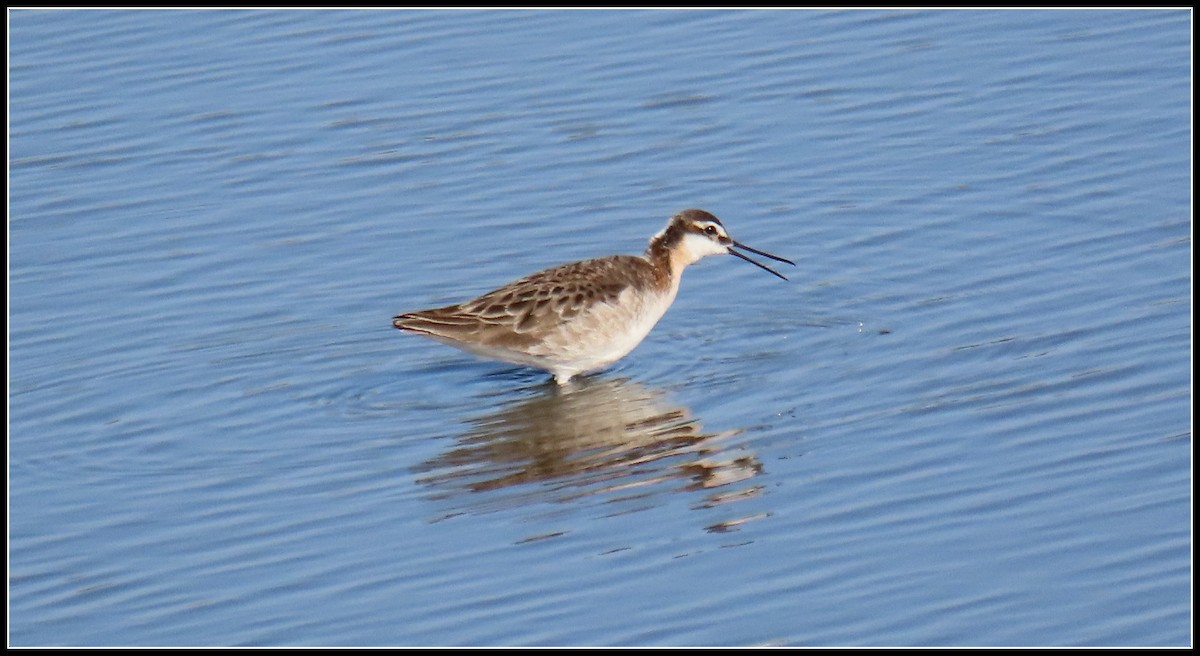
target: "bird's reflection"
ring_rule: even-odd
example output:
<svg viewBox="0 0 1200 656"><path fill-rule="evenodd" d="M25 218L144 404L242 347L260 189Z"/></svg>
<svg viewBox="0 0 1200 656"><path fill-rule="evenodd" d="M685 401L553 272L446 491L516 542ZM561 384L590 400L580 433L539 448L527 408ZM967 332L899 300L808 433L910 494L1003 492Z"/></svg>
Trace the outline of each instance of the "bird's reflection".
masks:
<svg viewBox="0 0 1200 656"><path fill-rule="evenodd" d="M533 396L512 401L486 414L469 419L469 427L448 450L418 466L419 482L432 489L436 498L458 497L465 504L459 511L476 512L542 502L561 502L589 495L603 495L606 500L644 501L665 490L704 490L696 505L705 508L758 494L759 487L731 490L725 487L751 479L763 470L755 455L727 444L732 432L707 433L686 407L668 401L664 393L625 379L585 378L562 388L551 385L536 389Z"/></svg>

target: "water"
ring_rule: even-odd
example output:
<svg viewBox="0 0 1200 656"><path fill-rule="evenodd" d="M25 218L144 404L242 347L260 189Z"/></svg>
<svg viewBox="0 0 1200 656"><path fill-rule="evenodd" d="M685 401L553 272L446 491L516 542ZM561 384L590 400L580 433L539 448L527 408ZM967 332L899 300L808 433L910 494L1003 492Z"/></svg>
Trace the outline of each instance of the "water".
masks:
<svg viewBox="0 0 1200 656"><path fill-rule="evenodd" d="M1191 644L1191 14L1187 11L810 12L10 11L9 422L10 645L1184 645ZM482 361L390 328L392 314L462 300L546 265L615 252L638 252L671 214L689 206L716 212L738 240L798 261L787 284L733 258L710 258L688 271L675 307L631 356L564 393L535 371Z"/></svg>

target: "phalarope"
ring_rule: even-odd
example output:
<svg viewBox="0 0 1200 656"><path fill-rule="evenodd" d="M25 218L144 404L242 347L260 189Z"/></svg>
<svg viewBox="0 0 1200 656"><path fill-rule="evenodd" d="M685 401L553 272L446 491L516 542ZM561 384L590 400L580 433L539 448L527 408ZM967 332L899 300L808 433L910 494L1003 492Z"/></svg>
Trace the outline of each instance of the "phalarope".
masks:
<svg viewBox="0 0 1200 656"><path fill-rule="evenodd" d="M617 255L569 263L534 273L469 301L450 306L402 314L393 318L393 327L423 335L483 357L539 368L550 372L561 386L575 375L607 366L632 351L666 312L677 293L684 268L708 255L732 254L786 280L785 276L739 252L735 248L795 266L795 262L743 245L730 237L719 219L704 210L689 209L672 216L666 227L652 238L643 256Z"/></svg>

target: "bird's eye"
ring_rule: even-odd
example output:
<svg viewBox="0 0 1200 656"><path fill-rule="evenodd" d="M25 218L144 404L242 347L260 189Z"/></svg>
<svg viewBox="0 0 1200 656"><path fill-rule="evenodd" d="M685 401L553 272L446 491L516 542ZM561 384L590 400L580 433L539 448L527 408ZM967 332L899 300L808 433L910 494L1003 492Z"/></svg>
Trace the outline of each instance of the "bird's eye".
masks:
<svg viewBox="0 0 1200 656"><path fill-rule="evenodd" d="M712 225L707 225L704 229L705 234L712 236L717 234L717 229Z"/></svg>

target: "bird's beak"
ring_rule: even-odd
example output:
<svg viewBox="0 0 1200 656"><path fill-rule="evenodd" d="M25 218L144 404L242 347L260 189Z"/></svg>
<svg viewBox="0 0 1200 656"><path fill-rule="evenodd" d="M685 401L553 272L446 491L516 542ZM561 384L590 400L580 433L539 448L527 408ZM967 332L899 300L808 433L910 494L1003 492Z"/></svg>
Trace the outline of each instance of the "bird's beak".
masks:
<svg viewBox="0 0 1200 656"><path fill-rule="evenodd" d="M761 251L745 245L731 239L731 244L728 249L728 253L757 266L782 279L787 280L782 274L734 249L737 248L780 262L795 266L795 263L790 260Z"/></svg>

